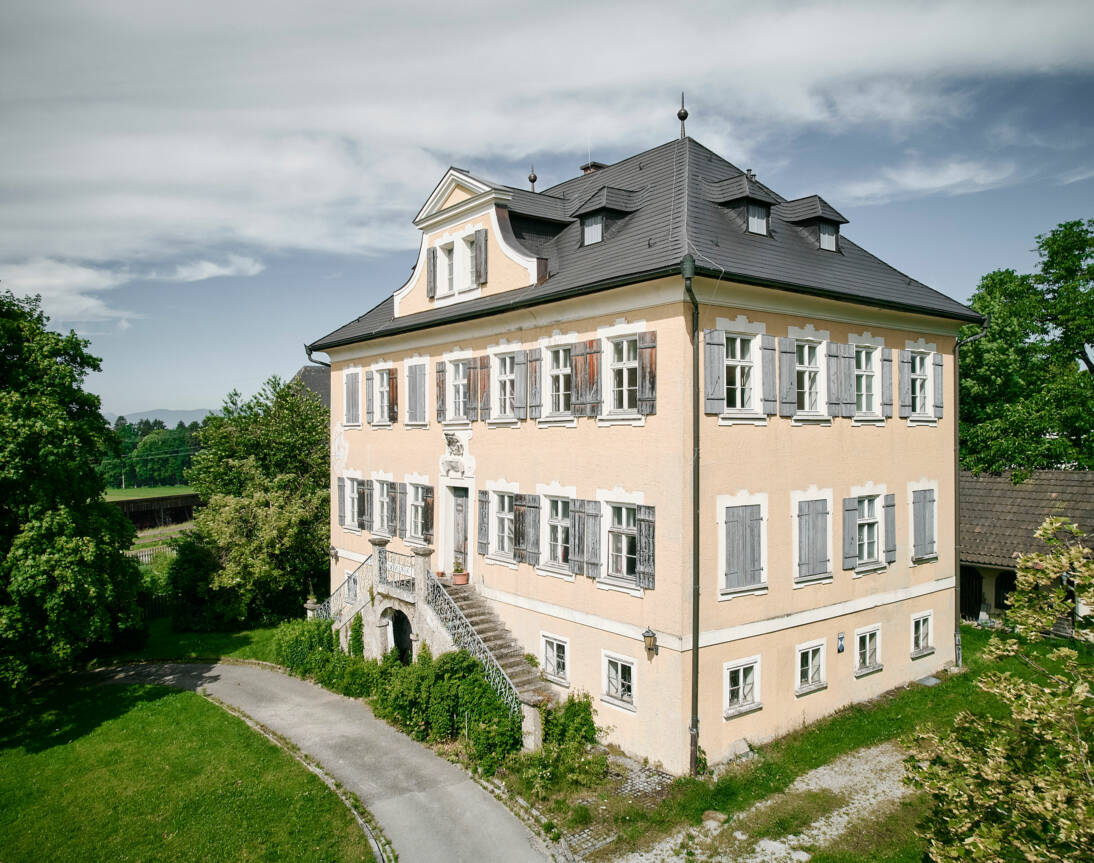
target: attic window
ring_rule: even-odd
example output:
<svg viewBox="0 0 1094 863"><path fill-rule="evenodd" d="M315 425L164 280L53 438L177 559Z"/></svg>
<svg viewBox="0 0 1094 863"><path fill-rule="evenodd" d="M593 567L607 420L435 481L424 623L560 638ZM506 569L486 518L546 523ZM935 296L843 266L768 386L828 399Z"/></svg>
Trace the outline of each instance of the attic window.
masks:
<svg viewBox="0 0 1094 863"><path fill-rule="evenodd" d="M768 235L768 205L749 202L748 207L748 232L763 235Z"/></svg>
<svg viewBox="0 0 1094 863"><path fill-rule="evenodd" d="M583 245L590 245L600 242L603 238L604 217L603 213L595 213L582 217L583 239Z"/></svg>
<svg viewBox="0 0 1094 863"><path fill-rule="evenodd" d="M836 252L837 248L837 243L838 227L836 224L823 221L819 223L819 249Z"/></svg>

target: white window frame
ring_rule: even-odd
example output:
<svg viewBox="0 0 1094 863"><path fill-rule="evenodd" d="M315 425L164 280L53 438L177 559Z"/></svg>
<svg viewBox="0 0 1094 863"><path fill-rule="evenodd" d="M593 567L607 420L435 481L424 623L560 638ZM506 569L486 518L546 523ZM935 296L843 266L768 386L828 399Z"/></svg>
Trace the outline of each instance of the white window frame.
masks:
<svg viewBox="0 0 1094 863"><path fill-rule="evenodd" d="M718 564L719 592L718 601L727 601L740 597L767 593L768 589L768 493L753 494L744 489L732 495L724 494L716 497L718 542ZM726 589L724 582L724 576L726 568L726 545L725 512L728 507L759 505L761 512L761 565L762 579L759 584L744 588Z"/></svg>
<svg viewBox="0 0 1094 863"><path fill-rule="evenodd" d="M541 642L540 657L542 664L544 676L551 682L568 688L570 663L569 639L547 632L541 632ZM557 666L554 670L548 660L549 653L548 648L549 644L562 648L563 658L563 674L557 673ZM557 656L557 651L553 654Z"/></svg>
<svg viewBox="0 0 1094 863"><path fill-rule="evenodd" d="M496 556L510 559L514 558L515 526L515 493L510 491L493 491L492 496L492 508L493 528L491 532L493 536L492 551ZM508 539L508 549L503 547L503 537ZM502 510L502 504L507 504L508 510Z"/></svg>
<svg viewBox="0 0 1094 863"><path fill-rule="evenodd" d="M446 409L446 422L454 422L461 423L468 422L470 368L473 358L469 353L467 356L454 358L447 361L446 373L446 396L447 400ZM458 386L457 369L462 365L464 373L462 384L463 396L463 412L456 412ZM447 409L449 404L452 410Z"/></svg>
<svg viewBox="0 0 1094 863"><path fill-rule="evenodd" d="M599 243L603 241L604 235L605 221L603 212L598 212L583 216L581 220L582 230L582 245L587 246Z"/></svg>
<svg viewBox="0 0 1094 863"><path fill-rule="evenodd" d="M430 390L429 369L429 358L416 356L412 359L404 362L404 381L405 425L409 428L426 428L429 423L429 394ZM412 420L410 414L411 370L420 365L423 369L423 378L424 382L423 391L422 420Z"/></svg>
<svg viewBox="0 0 1094 863"><path fill-rule="evenodd" d="M461 280L462 284L457 287L457 291L463 290L465 291L478 286L475 279L475 246L476 244L474 232L463 237L462 245L464 260L462 269L467 281Z"/></svg>
<svg viewBox="0 0 1094 863"><path fill-rule="evenodd" d="M362 416L364 412L363 395L361 384L362 375L360 367L355 367L344 370L343 375L343 425L347 427L358 428L362 426ZM357 419L350 418L348 414L348 400L346 400L346 391L352 387L357 391Z"/></svg>
<svg viewBox="0 0 1094 863"><path fill-rule="evenodd" d="M358 525L358 519L356 485L364 481L355 472L353 475L343 474L343 510L345 519L341 525L342 529L351 533L360 534L360 529Z"/></svg>
<svg viewBox="0 0 1094 863"><path fill-rule="evenodd" d="M537 574L571 582L575 581L575 575L569 571L568 565L558 565L550 562L550 499L564 499L572 503L577 497L577 490L575 486L563 486L555 480L548 484L540 483L536 484L536 494L542 499L546 499L539 520L540 542L540 561L536 568Z"/></svg>
<svg viewBox="0 0 1094 863"><path fill-rule="evenodd" d="M825 689L827 685L826 666L826 641L822 639L795 645L795 662L794 671L795 695L800 696ZM805 652L819 651L819 681L801 684L801 657Z"/></svg>
<svg viewBox="0 0 1094 863"><path fill-rule="evenodd" d="M750 351L752 358L751 386L752 390L752 407L745 410L728 408L728 399L719 418L719 425L727 426L740 424L753 425L767 425L767 417L763 409L764 374L763 369L763 337L766 333L766 324L762 322L751 322L743 313L732 320L721 317L716 318L716 329L725 333L726 338L747 339L752 342Z"/></svg>
<svg viewBox="0 0 1094 863"><path fill-rule="evenodd" d="M758 398L762 400L762 390L757 390L757 385L762 386L761 375L757 372L762 363L762 353L757 361L758 352L762 351L762 345L758 335L725 331L725 405L724 414L729 415L755 415L763 412L757 405ZM748 403L730 407L730 370L736 372L737 384L732 388L735 395L739 394L744 386L740 382L742 378L747 376ZM730 358L730 343L734 343L738 356ZM749 358L746 362L739 356L746 345Z"/></svg>
<svg viewBox="0 0 1094 863"><path fill-rule="evenodd" d="M807 339L795 339L795 381L796 415L818 415L826 412L826 401L822 401L822 377L826 371L822 357L824 353L824 343ZM810 351L814 352L814 363L809 362ZM802 389L802 378L805 374L805 390ZM814 403L814 407L809 407L810 394ZM810 375L814 375L812 379L813 387L809 387ZM804 350L805 362L801 359Z"/></svg>
<svg viewBox="0 0 1094 863"><path fill-rule="evenodd" d="M388 515L390 499L388 492L389 488L393 483L393 479L373 479L373 506L372 533L391 537L388 527L390 520Z"/></svg>
<svg viewBox="0 0 1094 863"><path fill-rule="evenodd" d="M633 658L607 651L602 651L602 683L600 699L605 704L624 711L636 712L638 707L637 690L637 661ZM626 666L630 668L630 700L609 693L609 684L611 677L610 664L616 663L619 670ZM622 683L622 670L618 675L620 683Z"/></svg>
<svg viewBox="0 0 1094 863"><path fill-rule="evenodd" d="M424 542L424 514L426 495L426 486L414 483L408 483L408 517L407 532L409 537Z"/></svg>
<svg viewBox="0 0 1094 863"><path fill-rule="evenodd" d="M827 344L830 340L829 330L818 330L811 322L804 327L789 326L787 336L795 341L795 412L791 420L796 424L831 424L827 408L828 395L827 388ZM798 410L797 403L798 372L800 368L798 361L798 344L816 345L816 370L817 396L815 410Z"/></svg>
<svg viewBox="0 0 1094 863"><path fill-rule="evenodd" d="M859 566L871 568L883 562L884 555L882 522L884 517L884 501L879 495L859 495L856 499L856 553ZM872 541L875 553L871 556L867 556L862 553L864 547L868 547Z"/></svg>
<svg viewBox="0 0 1094 863"><path fill-rule="evenodd" d="M723 719L728 720L734 717L762 709L761 688L761 658L758 654L750 657L733 660L723 664ZM731 680L733 672L737 672L740 676L740 686L744 687L743 678L745 670L752 668L752 697L750 701L731 702Z"/></svg>
<svg viewBox="0 0 1094 863"><path fill-rule="evenodd" d="M769 236L769 220L770 210L769 206L761 203L748 202L746 215L748 232L753 234L765 236Z"/></svg>
<svg viewBox="0 0 1094 863"><path fill-rule="evenodd" d="M862 627L856 629L854 635L854 676L858 678L881 671L883 668L881 623L875 623L870 625ZM875 663L863 665L860 660L860 642L865 638L867 642L872 635L875 643Z"/></svg>
<svg viewBox="0 0 1094 863"><path fill-rule="evenodd" d="M608 342L608 367L606 403L608 414L627 416L638 415L639 356L638 337L637 333L610 338ZM617 360L615 356L618 345L623 345L623 359ZM627 346L632 344L634 348L634 359L627 358ZM628 374L633 370L634 380L633 388L628 385ZM616 387L616 378L617 372L621 373L622 387ZM628 394L633 390L633 405L627 406ZM615 406L617 392L622 394L620 407Z"/></svg>
<svg viewBox="0 0 1094 863"><path fill-rule="evenodd" d="M914 613L910 616L909 635L910 657L914 660L935 653L933 609ZM916 622L925 620L928 628L928 635L927 644L917 649L915 636Z"/></svg>
<svg viewBox="0 0 1094 863"><path fill-rule="evenodd" d="M545 510L541 517L545 516L547 522L546 567L561 569L568 569L569 554L571 546L570 529L570 512L571 498L550 496L545 498L546 503ZM554 560L554 547L561 544L554 541L556 528L560 535L565 530L565 554L566 560ZM556 504L560 511L565 506L566 516L555 517Z"/></svg>
<svg viewBox="0 0 1094 863"><path fill-rule="evenodd" d="M547 396L549 403L548 417L567 417L572 415L573 378L572 373L572 348L568 345L558 345L545 348L548 364L548 391ZM565 395L566 407L561 408L562 395ZM565 364L560 363L556 365L556 358L565 360Z"/></svg>
<svg viewBox="0 0 1094 863"><path fill-rule="evenodd" d="M838 225L830 222L820 221L818 224L818 236L819 246L820 250L835 252L837 251L838 238L839 230Z"/></svg>
<svg viewBox="0 0 1094 863"><path fill-rule="evenodd" d="M854 362L855 392L856 405L855 410L855 417L877 418L881 416L881 401L879 363L881 349L873 345L854 343L853 347L855 354ZM860 395L863 401L868 394L872 401L872 407L860 406ZM867 357L867 362L860 368L859 362L860 352Z"/></svg>
<svg viewBox="0 0 1094 863"><path fill-rule="evenodd" d="M608 579L637 588L638 575L637 571L638 553L637 504L621 503L608 503L607 512L602 514L602 518L607 522L608 532L608 542L606 548L605 574ZM633 557L634 563L634 575L626 573L627 561ZM617 559L622 562L623 571L619 572L612 570ZM615 521L617 515L621 516L621 524L617 525ZM628 523L632 514L634 521L633 526ZM633 542L633 556L630 552L630 542ZM620 546L619 553L615 548L617 540Z"/></svg>
<svg viewBox="0 0 1094 863"><path fill-rule="evenodd" d="M513 419L515 415L516 367L516 356L515 352L497 354L494 358L494 365L491 386L494 391L495 401L491 415L491 419ZM503 372L507 365L509 370Z"/></svg>
<svg viewBox="0 0 1094 863"><path fill-rule="evenodd" d="M439 260L442 264L443 273L438 273L438 286L437 295L442 297L453 296L456 292L456 281L455 277L456 269L456 246L454 242L449 242L438 246L440 254ZM443 292L440 288L443 283Z"/></svg>
<svg viewBox="0 0 1094 863"><path fill-rule="evenodd" d="M910 379L911 417L920 418L933 418L933 383L932 379L933 365L933 356L929 351L911 350L910 355ZM917 411L917 390L921 390L918 397L921 408ZM921 364L922 368L917 371L917 364Z"/></svg>

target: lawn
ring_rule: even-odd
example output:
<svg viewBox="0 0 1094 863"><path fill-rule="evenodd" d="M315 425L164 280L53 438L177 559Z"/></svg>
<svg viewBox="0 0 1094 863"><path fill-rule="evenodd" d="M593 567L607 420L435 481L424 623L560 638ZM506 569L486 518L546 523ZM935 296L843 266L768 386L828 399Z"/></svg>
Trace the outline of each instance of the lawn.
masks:
<svg viewBox="0 0 1094 863"><path fill-rule="evenodd" d="M338 797L293 758L233 716L194 693L153 686L123 686L68 680L38 687L29 703L19 710L0 712L0 859L5 863L46 860L91 861L364 861L373 860L367 838Z"/></svg>
<svg viewBox="0 0 1094 863"><path fill-rule="evenodd" d="M110 662L130 660L165 660L186 661L213 660L225 657L273 662L272 647L276 627L253 629L234 632L183 633L173 632L169 619L156 619L149 622L149 638L143 649L105 658Z"/></svg>
<svg viewBox="0 0 1094 863"><path fill-rule="evenodd" d="M109 501L130 500L135 499L189 494L193 494L193 488L183 485L181 486L146 487L138 487L122 489L114 488L107 488L105 494L105 499Z"/></svg>

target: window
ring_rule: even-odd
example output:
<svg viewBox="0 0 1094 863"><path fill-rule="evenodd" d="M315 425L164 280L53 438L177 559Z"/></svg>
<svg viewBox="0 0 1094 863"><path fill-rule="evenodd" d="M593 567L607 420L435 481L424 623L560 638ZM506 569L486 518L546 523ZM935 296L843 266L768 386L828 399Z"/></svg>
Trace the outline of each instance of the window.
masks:
<svg viewBox="0 0 1094 863"><path fill-rule="evenodd" d="M570 503L569 499L549 498L548 529L548 562L553 565L561 567L568 567L570 546Z"/></svg>
<svg viewBox="0 0 1094 863"><path fill-rule="evenodd" d="M385 423L389 421L389 415L390 379L391 369L378 370L376 378L377 384L377 410L374 416L374 421L378 423Z"/></svg>
<svg viewBox="0 0 1094 863"><path fill-rule="evenodd" d="M415 538L420 539L424 538L425 518L426 487L419 485L411 485L410 518L410 535Z"/></svg>
<svg viewBox="0 0 1094 863"><path fill-rule="evenodd" d="M874 563L878 562L879 530L877 496L858 497L857 512L857 555L858 565Z"/></svg>
<svg viewBox="0 0 1094 863"><path fill-rule="evenodd" d="M857 633L856 638L856 673L867 673L881 669L879 649L879 629L875 628L870 630Z"/></svg>
<svg viewBox="0 0 1094 863"><path fill-rule="evenodd" d="M928 415L930 408L928 401L928 364L929 354L922 352L912 352L910 356L911 386L911 411L913 415Z"/></svg>
<svg viewBox="0 0 1094 863"><path fill-rule="evenodd" d="M754 341L752 337L727 334L725 338L726 389L725 394L725 406L727 411L744 411L753 409L754 356L753 351Z"/></svg>
<svg viewBox="0 0 1094 863"><path fill-rule="evenodd" d="M725 714L727 718L734 714L748 711L759 707L759 660L755 658L737 662L725 667L726 679Z"/></svg>
<svg viewBox="0 0 1094 863"><path fill-rule="evenodd" d="M375 532L387 533L392 520L390 510L390 483L386 481L375 481L376 493L376 504L374 508L375 515L373 528Z"/></svg>
<svg viewBox="0 0 1094 863"><path fill-rule="evenodd" d="M935 494L934 489L919 489L912 492L913 527L913 560L925 560L936 556L935 530Z"/></svg>
<svg viewBox="0 0 1094 863"><path fill-rule="evenodd" d="M550 366L550 413L555 414L569 414L571 409L572 373L570 348L553 348L549 350Z"/></svg>
<svg viewBox="0 0 1094 863"><path fill-rule="evenodd" d="M619 505L611 505L611 519L609 529L609 567L608 574L613 577L637 582L637 512L635 506Z"/></svg>
<svg viewBox="0 0 1094 863"><path fill-rule="evenodd" d="M567 646L564 641L550 637L544 636L543 640L544 648L544 671L547 676L562 681L567 681Z"/></svg>
<svg viewBox="0 0 1094 863"><path fill-rule="evenodd" d="M820 347L819 343L798 341L796 345L796 408L798 412L815 413L819 411L819 405L820 367L819 363Z"/></svg>
<svg viewBox="0 0 1094 863"><path fill-rule="evenodd" d="M836 251L838 230L837 226L831 223L821 222L819 226L819 245L821 250Z"/></svg>
<svg viewBox="0 0 1094 863"><path fill-rule="evenodd" d="M345 526L353 528L357 528L359 515L358 508L358 496L357 492L359 480L353 479L347 479L345 483L345 492L346 496L345 507L345 511L347 518Z"/></svg>
<svg viewBox="0 0 1094 863"><path fill-rule="evenodd" d="M763 204L748 203L748 232L758 234L767 235L768 231L768 207Z"/></svg>
<svg viewBox="0 0 1094 863"><path fill-rule="evenodd" d="M475 242L474 235L464 240L466 260L466 286L469 288L477 286L477 279L475 253Z"/></svg>
<svg viewBox="0 0 1094 863"><path fill-rule="evenodd" d="M931 637L931 614L926 614L912 619L912 657L923 655L932 652L933 648Z"/></svg>
<svg viewBox="0 0 1094 863"><path fill-rule="evenodd" d="M446 293L450 294L454 292L454 279L455 273L454 248L452 244L441 247L443 270L443 276Z"/></svg>
<svg viewBox="0 0 1094 863"><path fill-rule="evenodd" d="M501 554L508 555L513 555L514 529L514 495L506 493L496 493L496 551Z"/></svg>
<svg viewBox="0 0 1094 863"><path fill-rule="evenodd" d="M604 217L603 213L596 213L584 217L582 220L583 236L583 245L590 245L600 242L603 238Z"/></svg>
<svg viewBox="0 0 1094 863"><path fill-rule="evenodd" d="M825 685L824 676L824 653L823 644L798 647L798 665L797 690L799 694L821 688Z"/></svg>
<svg viewBox="0 0 1094 863"><path fill-rule="evenodd" d="M497 377L498 397L498 417L510 417L514 415L515 405L515 355L512 354L498 357L498 373Z"/></svg>
<svg viewBox="0 0 1094 863"><path fill-rule="evenodd" d="M345 425L359 425L361 421L360 416L360 371L346 371L344 375L345 402L344 421Z"/></svg>
<svg viewBox="0 0 1094 863"><path fill-rule="evenodd" d="M452 384L452 419L466 419L468 415L468 378L469 362L465 360L451 362Z"/></svg>
<svg viewBox="0 0 1094 863"><path fill-rule="evenodd" d="M638 337L630 337L612 342L611 369L611 409L615 412L637 412L638 373Z"/></svg>
<svg viewBox="0 0 1094 863"><path fill-rule="evenodd" d="M731 591L757 587L763 584L762 534L763 526L762 509L759 503L739 506L729 506L724 509L725 572L724 590Z"/></svg>
<svg viewBox="0 0 1094 863"><path fill-rule="evenodd" d="M862 415L873 415L877 413L876 385L876 364L877 348L865 346L855 346L855 377L856 413Z"/></svg>
<svg viewBox="0 0 1094 863"><path fill-rule="evenodd" d="M615 657L606 657L606 667L605 694L607 698L628 705L633 705L634 701L633 682L633 663Z"/></svg>

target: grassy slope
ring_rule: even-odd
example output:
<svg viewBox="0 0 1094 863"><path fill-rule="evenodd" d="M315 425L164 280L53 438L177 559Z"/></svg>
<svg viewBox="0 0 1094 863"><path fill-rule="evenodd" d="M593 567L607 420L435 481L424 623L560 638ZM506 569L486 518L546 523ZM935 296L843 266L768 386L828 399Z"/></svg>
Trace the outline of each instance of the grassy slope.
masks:
<svg viewBox="0 0 1094 863"><path fill-rule="evenodd" d="M194 493L190 486L165 486L163 487L141 487L121 489L115 488L108 488L105 493L105 499L109 501L126 500L154 497L161 497Z"/></svg>
<svg viewBox="0 0 1094 863"><path fill-rule="evenodd" d="M6 863L47 860L98 861L362 861L372 860L367 840L348 810L322 782L287 754L234 717L195 694L154 686L115 686L68 681L40 688L31 704L19 711L0 714L0 858Z"/></svg>
<svg viewBox="0 0 1094 863"><path fill-rule="evenodd" d="M202 633L177 633L172 631L169 619L157 619L149 623L149 637L145 647L138 651L110 657L106 661L115 662L129 659L142 660L169 660L188 661L217 659L225 657L273 662L272 644L276 627L248 630L231 633L220 632Z"/></svg>

